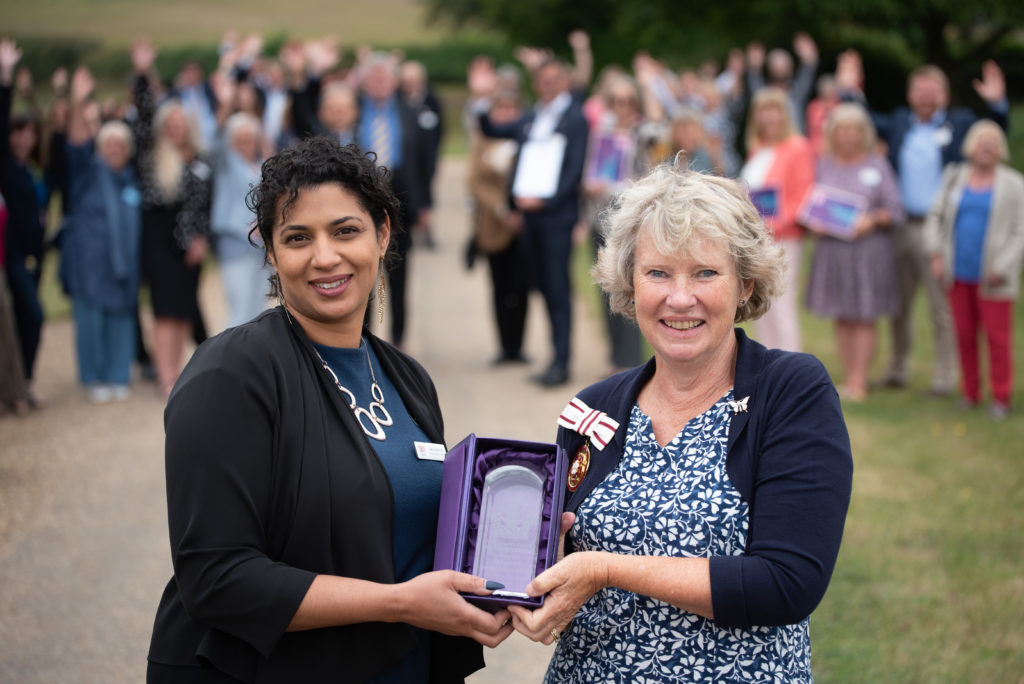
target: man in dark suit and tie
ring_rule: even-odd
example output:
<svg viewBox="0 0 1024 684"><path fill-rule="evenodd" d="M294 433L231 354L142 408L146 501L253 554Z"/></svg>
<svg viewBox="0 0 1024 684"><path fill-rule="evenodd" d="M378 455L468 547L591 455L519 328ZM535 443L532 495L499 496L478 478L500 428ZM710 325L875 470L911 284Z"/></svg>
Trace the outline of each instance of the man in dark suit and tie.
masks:
<svg viewBox="0 0 1024 684"><path fill-rule="evenodd" d="M571 324L571 289L570 266L573 227L578 220L579 190L587 148L588 126L578 103L570 91L571 80L568 65L552 57L541 63L533 74L533 85L537 100L536 106L516 122L499 126L489 120L484 107L479 108L481 133L489 137L515 138L519 143L521 151L514 176L510 209L522 216L524 249L534 283L544 297L550 322L553 347L553 359L547 370L535 379L543 386L554 386L566 383L569 378ZM557 180L551 187L540 191L523 189L540 169L528 169L530 145L563 148ZM481 83L494 75L490 73L471 74L471 89L475 91L474 82Z"/></svg>
<svg viewBox="0 0 1024 684"><path fill-rule="evenodd" d="M359 64L361 89L356 141L363 149L372 150L377 156L377 165L389 168L393 190L400 201L402 230L392 234L397 258L389 270L390 299L392 320L392 342L397 346L402 347L406 322L406 286L409 254L412 244L411 231L426 200L420 195L421 182L419 178L423 166L420 160L426 153L426 139L420 132L415 113L401 97L398 91L399 80L398 63L394 55L375 51Z"/></svg>

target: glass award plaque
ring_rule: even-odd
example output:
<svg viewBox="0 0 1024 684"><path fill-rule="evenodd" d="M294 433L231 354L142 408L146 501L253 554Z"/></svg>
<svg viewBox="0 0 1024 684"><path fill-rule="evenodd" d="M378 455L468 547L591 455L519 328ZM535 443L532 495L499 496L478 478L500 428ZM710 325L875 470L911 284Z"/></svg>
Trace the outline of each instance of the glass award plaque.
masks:
<svg viewBox="0 0 1024 684"><path fill-rule="evenodd" d="M477 533L473 570L474 575L503 583L505 587L500 594L525 596L525 589L535 575L539 549L544 503L544 478L526 466L510 464L492 469L485 477L481 498L480 520Z"/></svg>

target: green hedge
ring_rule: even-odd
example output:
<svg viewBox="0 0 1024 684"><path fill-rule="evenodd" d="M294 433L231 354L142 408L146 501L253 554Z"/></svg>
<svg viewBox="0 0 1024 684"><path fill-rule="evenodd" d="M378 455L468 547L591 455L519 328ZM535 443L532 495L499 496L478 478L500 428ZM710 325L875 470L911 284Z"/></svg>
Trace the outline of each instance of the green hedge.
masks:
<svg viewBox="0 0 1024 684"><path fill-rule="evenodd" d="M23 63L30 67L38 83L45 83L52 72L60 66L73 67L82 64L89 66L100 80L115 82L126 78L131 72L130 54L125 46L113 46L91 40L26 38L17 40L23 51ZM395 48L403 50L407 57L424 63L433 81L439 83L465 83L466 68L472 58L480 54L488 55L499 61L514 61L512 47L501 39L478 37L456 37L434 45L384 46L384 50ZM199 61L207 71L215 68L218 62L217 44L185 44L173 46L161 46L156 66L166 80L189 61ZM284 33L269 37L265 42L265 54L276 54L287 38ZM352 48L344 51L351 60Z"/></svg>

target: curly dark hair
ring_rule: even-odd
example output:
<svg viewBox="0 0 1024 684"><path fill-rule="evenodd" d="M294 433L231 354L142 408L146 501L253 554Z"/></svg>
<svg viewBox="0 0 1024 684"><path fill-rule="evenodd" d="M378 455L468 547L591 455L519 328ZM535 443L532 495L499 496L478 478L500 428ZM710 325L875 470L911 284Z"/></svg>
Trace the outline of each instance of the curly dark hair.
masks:
<svg viewBox="0 0 1024 684"><path fill-rule="evenodd" d="M258 231L267 254L272 250L273 228L279 219L285 220L300 191L328 183L337 183L355 196L361 208L369 214L379 234L389 217L392 237L401 229L401 215L399 203L391 188L388 169L376 165L376 155L372 152L366 152L354 144L343 146L328 137L311 137L269 158L262 164L260 183L251 188L246 198L247 207L255 213L256 225L252 232ZM390 263L395 242L392 238L384 262Z"/></svg>

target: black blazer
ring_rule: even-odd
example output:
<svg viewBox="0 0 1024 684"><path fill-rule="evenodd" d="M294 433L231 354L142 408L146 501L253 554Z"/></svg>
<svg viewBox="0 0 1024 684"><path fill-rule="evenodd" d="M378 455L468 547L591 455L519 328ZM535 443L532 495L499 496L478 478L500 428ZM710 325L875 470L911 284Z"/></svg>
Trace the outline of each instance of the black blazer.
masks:
<svg viewBox="0 0 1024 684"><path fill-rule="evenodd" d="M432 181L436 173L444 134L443 110L440 102L432 91L428 89L422 101L417 104L407 100L408 105L415 117L417 132L420 140L416 181L418 186L417 193L422 208L433 207Z"/></svg>
<svg viewBox="0 0 1024 684"><path fill-rule="evenodd" d="M291 633L285 631L317 573L331 574L387 583L396 581L392 555L393 494L386 473L348 406L319 362L305 333L279 307L209 340L197 350L172 392L165 413L168 514L174 572L158 607L148 660L169 665L205 664L244 682L361 682L402 658L413 645L411 629L403 624L369 623ZM390 345L364 332L410 413L433 442L443 442L443 425L435 388L422 366ZM471 640L432 634L432 682L455 682L483 666L481 647Z"/></svg>
<svg viewBox="0 0 1024 684"><path fill-rule="evenodd" d="M402 165L390 167L392 187L401 205L403 224L407 230L410 229L420 209L426 206L427 199L422 193L421 175L423 171L422 159L427 153L427 141L417 123L417 115L396 92L396 101L402 133ZM361 96L359 119L356 126L356 140L360 139L358 131L363 127L363 96Z"/></svg>
<svg viewBox="0 0 1024 684"><path fill-rule="evenodd" d="M555 195L545 201L545 205L541 210L524 214L526 221L539 227L557 229L571 229L579 218L579 192L586 157L589 127L575 96L572 103L563 114L554 131L566 136L566 146L557 188ZM481 132L488 137L516 139L520 145L527 141L536 113L532 109L517 121L504 125L495 125L485 113L479 116Z"/></svg>

